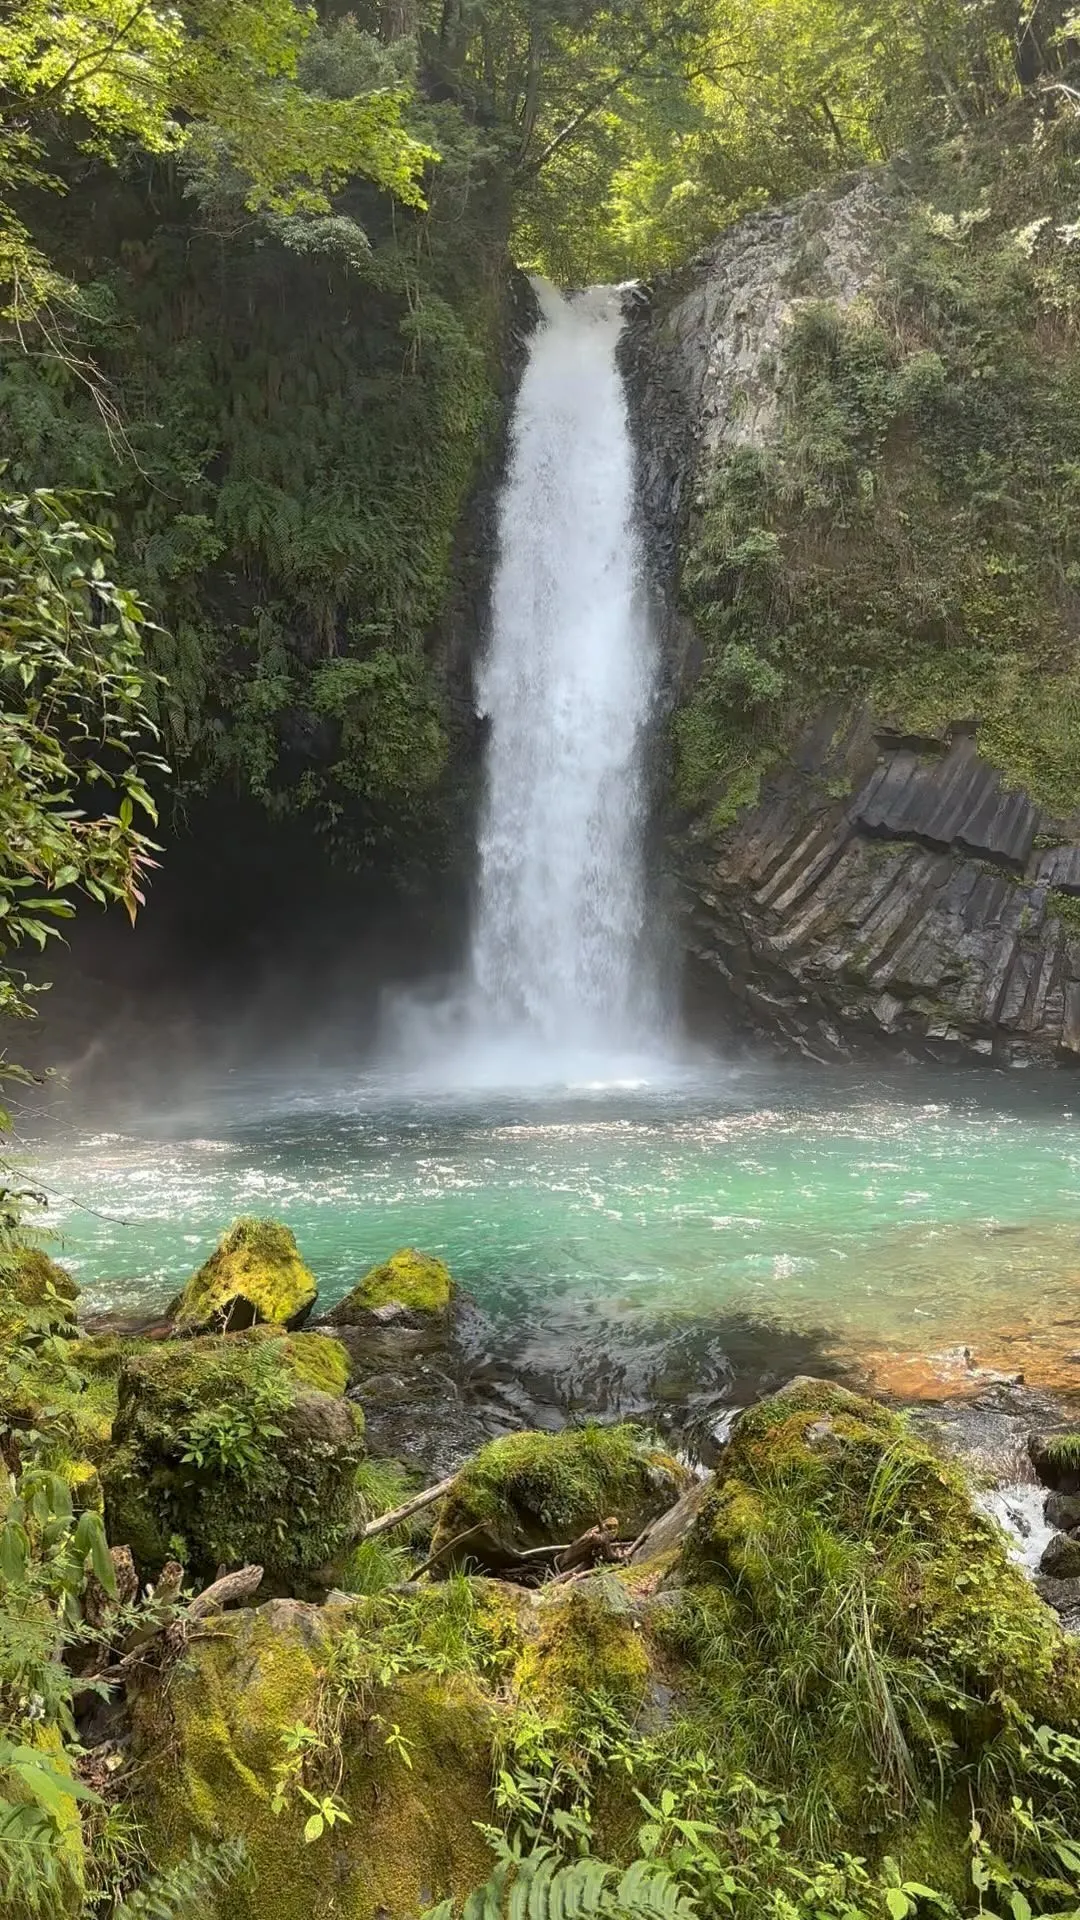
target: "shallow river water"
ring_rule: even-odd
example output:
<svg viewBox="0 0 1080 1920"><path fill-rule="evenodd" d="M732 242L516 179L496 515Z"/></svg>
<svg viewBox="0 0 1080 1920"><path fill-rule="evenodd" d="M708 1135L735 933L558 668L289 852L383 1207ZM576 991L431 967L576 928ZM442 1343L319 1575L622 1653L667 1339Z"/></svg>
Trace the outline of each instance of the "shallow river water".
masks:
<svg viewBox="0 0 1080 1920"><path fill-rule="evenodd" d="M579 1381L616 1362L624 1378L657 1373L657 1357L699 1345L723 1368L782 1373L828 1360L907 1396L966 1379L973 1367L1023 1372L1029 1381L1080 1382L1080 1091L1069 1078L910 1070L895 1074L718 1068L707 1073L530 1094L418 1095L375 1080L289 1092L239 1075L169 1115L123 1116L110 1131L79 1131L70 1117L32 1126L25 1164L52 1192L50 1216L91 1308L150 1311L164 1304L237 1213L272 1213L291 1224L328 1304L347 1290L368 1266L407 1242L441 1254L493 1323L504 1355Z"/></svg>

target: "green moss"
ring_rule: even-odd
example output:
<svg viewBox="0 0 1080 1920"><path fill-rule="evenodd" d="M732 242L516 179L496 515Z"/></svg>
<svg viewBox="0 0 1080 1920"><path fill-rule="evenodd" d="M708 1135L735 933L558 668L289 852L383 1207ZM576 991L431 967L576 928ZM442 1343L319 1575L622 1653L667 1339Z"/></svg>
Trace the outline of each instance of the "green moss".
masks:
<svg viewBox="0 0 1080 1920"><path fill-rule="evenodd" d="M356 1537L362 1514L355 1478L362 1458L361 1417L349 1401L309 1387L294 1365L298 1345L306 1362L307 1344L255 1328L244 1333L158 1344L135 1352L121 1366L112 1448L103 1471L109 1538L130 1544L144 1573L158 1568L180 1540L194 1570L212 1575L218 1564L262 1563L269 1578L298 1579L330 1563Z"/></svg>
<svg viewBox="0 0 1080 1920"><path fill-rule="evenodd" d="M704 645L704 670L674 720L678 790L687 806L719 809L715 829L730 825L733 779L762 756L784 754L804 724L829 701L851 716L863 704L904 731L941 734L953 720L975 720L983 755L1058 815L1072 814L1080 791L1080 708L1072 601L1080 571L1076 485L1080 467L1080 268L1067 224L1075 196L1076 122L1044 130L1037 141L1022 120L1003 134L1000 124L907 170L884 229L874 290L842 310L825 300L796 302L780 360L777 429L769 445L729 450L702 476L682 560L682 596Z"/></svg>
<svg viewBox="0 0 1080 1920"><path fill-rule="evenodd" d="M1055 889L1049 889L1047 896L1046 910L1048 917L1056 917L1061 923L1066 935L1075 936L1080 935L1080 897Z"/></svg>
<svg viewBox="0 0 1080 1920"><path fill-rule="evenodd" d="M237 1330L256 1324L297 1327L309 1314L317 1296L317 1283L301 1259L292 1230L278 1222L247 1217L235 1221L210 1257L188 1283L172 1310L179 1331Z"/></svg>
<svg viewBox="0 0 1080 1920"><path fill-rule="evenodd" d="M582 1709L598 1697L631 1715L644 1698L650 1675L650 1661L639 1621L625 1591L613 1575L599 1575L584 1583L543 1596L537 1607L534 1631L514 1671L517 1691L572 1726L580 1716Z"/></svg>
<svg viewBox="0 0 1080 1920"><path fill-rule="evenodd" d="M721 832L734 823L742 811L757 805L760 797L761 785L772 756L765 754L753 759L732 773L726 782L721 798L714 803L709 816L710 828L716 832ZM710 768L710 775L715 775L715 768ZM695 783L692 779L690 786L692 790Z"/></svg>
<svg viewBox="0 0 1080 1920"><path fill-rule="evenodd" d="M917 1806L933 1807L951 1770L977 1767L994 1753L1000 1773L996 1816L1007 1822L1010 1767L1023 1768L1014 1726L1046 1723L1073 1734L1080 1726L1080 1653L1010 1559L1000 1531L973 1507L963 1482L886 1409L825 1383L803 1382L743 1416L684 1552L683 1570L693 1589L684 1648L697 1671L705 1713L736 1764L790 1796L801 1844L854 1845L873 1854L890 1825L899 1834Z"/></svg>
<svg viewBox="0 0 1080 1920"><path fill-rule="evenodd" d="M631 1538L651 1518L673 1503L688 1481L686 1471L671 1456L651 1446L636 1427L621 1425L607 1428L589 1426L556 1434L529 1432L510 1435L486 1445L462 1470L441 1511L433 1548L451 1557L452 1542L460 1541L460 1557L496 1567L521 1549L571 1539L609 1517L617 1517L622 1531Z"/></svg>
<svg viewBox="0 0 1080 1920"><path fill-rule="evenodd" d="M97 1465L92 1461L84 1459L74 1459L64 1465L64 1476L71 1490L73 1505L76 1511L94 1510L99 1512L103 1511L104 1499L100 1475Z"/></svg>
<svg viewBox="0 0 1080 1920"><path fill-rule="evenodd" d="M387 1260L369 1271L362 1280L338 1306L330 1317L341 1322L385 1306L396 1304L411 1312L428 1313L445 1313L452 1299L453 1283L448 1268L439 1258L406 1247L395 1253Z"/></svg>
<svg viewBox="0 0 1080 1920"><path fill-rule="evenodd" d="M214 1633L195 1637L172 1675L145 1674L134 1714L135 1753L148 1787L152 1857L178 1858L191 1840L246 1835L252 1876L222 1896L214 1920L253 1920L269 1909L289 1920L326 1908L349 1920L397 1919L484 1878L484 1847L474 1823L495 1819L489 1788L495 1780L504 1820L522 1812L550 1838L589 1831L604 1857L627 1861L638 1849L639 1791L678 1818L704 1822L710 1845L747 1888L732 1910L753 1912L755 1895L801 1897L811 1877L820 1912L877 1912L888 1861L971 1912L972 1814L994 1856L1032 1890L1075 1811L1066 1753L1052 1761L1054 1733L1080 1730L1080 1654L1008 1559L1004 1539L972 1506L962 1483L888 1410L827 1383L804 1381L743 1415L676 1565L620 1568L537 1593L468 1578L312 1609L288 1601L214 1623ZM310 1729L298 1782L317 1796L329 1792L350 1817L304 1849L296 1779L276 1817L270 1803L288 1759L282 1733L299 1725ZM506 1475L490 1476L489 1495L501 1512ZM616 1430L624 1471L634 1447Z"/></svg>
<svg viewBox="0 0 1080 1920"><path fill-rule="evenodd" d="M349 1374L349 1356L339 1341L322 1333L302 1333L288 1336L282 1344L283 1355L293 1374L306 1385L334 1397L342 1397L347 1389Z"/></svg>
<svg viewBox="0 0 1080 1920"><path fill-rule="evenodd" d="M407 1920L442 1896L462 1896L490 1870L490 1854L476 1824L489 1818L495 1708L468 1674L415 1671L372 1678L360 1694L334 1678L356 1632L351 1609L317 1611L281 1601L255 1613L229 1616L214 1635L195 1640L167 1685L148 1677L134 1712L135 1749L146 1758L169 1752L169 1766L150 1765L146 1774L147 1845L152 1858L165 1862L181 1857L190 1840L244 1835L250 1864L248 1874L216 1899L214 1920L260 1920L271 1911L282 1920L308 1920L312 1912L331 1912L346 1920ZM310 1806L293 1793L280 1815L271 1810L277 1770L286 1756L282 1735L297 1724L333 1728L332 1791L350 1817L307 1846L302 1833ZM311 1782L324 1791L331 1783L316 1771Z"/></svg>
<svg viewBox="0 0 1080 1920"><path fill-rule="evenodd" d="M99 1353L100 1341L66 1338L60 1343L32 1338L14 1349L18 1362L9 1369L0 1397L5 1417L18 1426L33 1426L43 1437L43 1463L68 1478L77 1504L100 1505L100 1490L95 1477L108 1450L116 1404L116 1374L120 1364L118 1355L102 1365ZM65 1322L58 1331L67 1334L72 1331Z"/></svg>
<svg viewBox="0 0 1080 1920"><path fill-rule="evenodd" d="M79 1289L72 1276L39 1248L26 1246L6 1248L0 1256L0 1334L9 1339L29 1333L67 1330L74 1324Z"/></svg>

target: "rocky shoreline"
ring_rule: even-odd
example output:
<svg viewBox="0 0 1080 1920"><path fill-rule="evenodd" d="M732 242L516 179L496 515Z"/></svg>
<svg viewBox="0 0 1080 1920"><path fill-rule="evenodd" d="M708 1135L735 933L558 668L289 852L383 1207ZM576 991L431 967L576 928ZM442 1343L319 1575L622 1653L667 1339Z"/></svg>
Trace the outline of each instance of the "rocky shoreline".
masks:
<svg viewBox="0 0 1080 1920"><path fill-rule="evenodd" d="M70 1803L57 1863L64 1913L82 1914L110 1821L135 1820L140 1838L125 1869L134 1884L204 1864L205 1912L222 1920L335 1913L357 1920L405 1920L483 1884L510 1846L524 1875L545 1846L626 1866L641 1846L641 1807L663 1803L675 1821L704 1817L731 1853L728 1877L768 1872L779 1890L854 1844L869 1880L894 1871L939 1890L944 1912L967 1913L971 1817L952 1818L976 1759L1029 1726L1064 1768L1080 1716L1080 1472L1080 1424L1062 1398L999 1380L968 1399L922 1406L909 1418L834 1381L797 1377L751 1405L713 1413L704 1448L687 1419L676 1443L623 1420L600 1425L533 1398L508 1367L473 1371L476 1313L439 1260L404 1248L319 1319L316 1286L287 1227L241 1220L154 1327L79 1331L74 1284L40 1252L8 1261L0 1297L10 1363L3 1390L5 1464L16 1492L47 1472L67 1489L67 1534L87 1563L69 1583L53 1679L68 1699L49 1748ZM0 1609L9 1638L20 1607L41 1611L33 1526L14 1580L9 1516ZM1055 1833L1056 1806L1013 1753L1005 1770ZM771 1712L801 1755L792 1773L764 1731ZM894 1732L873 1733L879 1687L896 1688ZM1008 1801L986 1786L987 1819L1008 1827ZM683 1872L670 1834L657 1869ZM1011 1871L1028 1885L1020 1832ZM943 1767L952 1785L943 1801L931 1779ZM743 1804L750 1780L765 1824Z"/></svg>

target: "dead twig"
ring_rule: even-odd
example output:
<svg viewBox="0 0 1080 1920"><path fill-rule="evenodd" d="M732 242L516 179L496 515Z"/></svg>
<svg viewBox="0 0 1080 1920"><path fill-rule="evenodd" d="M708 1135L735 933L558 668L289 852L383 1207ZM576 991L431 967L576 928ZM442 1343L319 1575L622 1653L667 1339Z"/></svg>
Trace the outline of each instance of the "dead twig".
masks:
<svg viewBox="0 0 1080 1920"><path fill-rule="evenodd" d="M175 1563L171 1563L150 1602L158 1608L139 1626L119 1660L86 1677L84 1685L99 1681L112 1684L143 1663L164 1637L167 1647L181 1644L191 1625L234 1601L246 1598L262 1583L263 1567L251 1564L221 1576L184 1606L179 1605L176 1575L166 1578Z"/></svg>
<svg viewBox="0 0 1080 1920"><path fill-rule="evenodd" d="M455 1473L392 1510L379 1516L365 1526L359 1538L369 1539L391 1530L409 1519L415 1514L444 1496L451 1490L457 1478Z"/></svg>
<svg viewBox="0 0 1080 1920"><path fill-rule="evenodd" d="M438 1549L410 1576L414 1582L422 1575L432 1570L447 1554L464 1541L484 1530L485 1523L480 1521L453 1538Z"/></svg>

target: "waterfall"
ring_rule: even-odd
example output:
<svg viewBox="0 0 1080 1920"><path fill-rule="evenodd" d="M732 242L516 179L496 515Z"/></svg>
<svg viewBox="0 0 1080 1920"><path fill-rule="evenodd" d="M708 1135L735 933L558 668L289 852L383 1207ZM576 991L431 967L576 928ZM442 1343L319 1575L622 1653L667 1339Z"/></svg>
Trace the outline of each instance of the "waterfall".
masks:
<svg viewBox="0 0 1080 1920"><path fill-rule="evenodd" d="M568 298L541 282L537 289L542 311L517 400L509 470L500 505L490 641L477 683L478 707L489 723L476 907L470 957L472 1024L483 1033L517 1036L523 1045L599 1056L645 1051L656 1031L657 995L648 956L644 848L646 818L645 735L656 686L658 658L647 609L634 516L633 446L616 350L623 323L620 290L601 286Z"/></svg>

